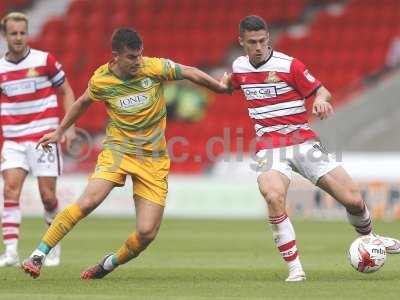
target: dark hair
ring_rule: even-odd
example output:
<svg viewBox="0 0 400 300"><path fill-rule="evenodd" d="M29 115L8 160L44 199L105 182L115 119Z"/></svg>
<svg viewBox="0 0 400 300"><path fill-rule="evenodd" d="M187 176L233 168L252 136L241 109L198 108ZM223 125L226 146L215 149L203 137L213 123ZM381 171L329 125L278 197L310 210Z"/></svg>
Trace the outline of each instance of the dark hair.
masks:
<svg viewBox="0 0 400 300"><path fill-rule="evenodd" d="M240 21L239 30L240 36L243 36L244 32L247 31L251 31L266 30L268 33L268 27L264 19L256 15L249 15L251 16L247 16Z"/></svg>
<svg viewBox="0 0 400 300"><path fill-rule="evenodd" d="M113 34L112 35L112 51L119 52L123 50L125 46L131 49L141 49L143 45L143 42L139 34L136 30L129 28L120 28L116 30L115 30Z"/></svg>

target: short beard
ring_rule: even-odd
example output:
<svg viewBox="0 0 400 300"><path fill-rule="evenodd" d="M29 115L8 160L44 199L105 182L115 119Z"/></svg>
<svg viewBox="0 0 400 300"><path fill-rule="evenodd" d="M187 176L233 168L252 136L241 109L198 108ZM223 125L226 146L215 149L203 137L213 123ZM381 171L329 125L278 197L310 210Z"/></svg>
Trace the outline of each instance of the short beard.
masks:
<svg viewBox="0 0 400 300"><path fill-rule="evenodd" d="M15 48L11 50L11 49L8 50L14 54L21 55L22 55L26 53L28 49L28 46L25 46L21 51L17 51Z"/></svg>

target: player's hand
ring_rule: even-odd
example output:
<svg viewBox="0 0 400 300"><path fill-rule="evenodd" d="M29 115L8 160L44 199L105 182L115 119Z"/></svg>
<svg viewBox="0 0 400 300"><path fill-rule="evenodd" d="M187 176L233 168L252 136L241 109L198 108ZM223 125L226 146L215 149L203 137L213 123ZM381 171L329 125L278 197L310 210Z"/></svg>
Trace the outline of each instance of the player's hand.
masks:
<svg viewBox="0 0 400 300"><path fill-rule="evenodd" d="M226 71L221 78L219 82L222 89L224 93L228 93L231 94L233 93L233 89L231 83L231 75L233 74L228 74Z"/></svg>
<svg viewBox="0 0 400 300"><path fill-rule="evenodd" d="M77 140L78 137L76 133L75 128L71 127L65 132L61 139L61 143L67 142L66 143L67 150L68 148L69 150L71 146L74 141Z"/></svg>
<svg viewBox="0 0 400 300"><path fill-rule="evenodd" d="M51 152L52 150L52 146L49 144L60 142L62 138L62 134L60 134L56 129L56 131L43 135L43 136L38 142L36 146L36 150L37 149L41 146L42 146L42 149L46 152Z"/></svg>
<svg viewBox="0 0 400 300"><path fill-rule="evenodd" d="M317 116L319 119L323 120L333 115L333 109L332 105L328 102L324 100L322 100L316 99L313 104L312 111L313 115Z"/></svg>

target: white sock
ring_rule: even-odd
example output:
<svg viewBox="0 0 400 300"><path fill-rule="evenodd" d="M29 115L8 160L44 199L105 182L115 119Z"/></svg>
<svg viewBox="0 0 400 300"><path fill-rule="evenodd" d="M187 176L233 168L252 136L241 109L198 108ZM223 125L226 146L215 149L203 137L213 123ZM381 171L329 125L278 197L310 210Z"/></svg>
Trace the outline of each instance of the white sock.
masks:
<svg viewBox="0 0 400 300"><path fill-rule="evenodd" d="M361 235L367 235L371 233L372 232L372 228L371 217L368 209L366 205L364 209L361 213L357 214L353 214L348 211L347 212L347 216L350 223L354 226L356 231Z"/></svg>
<svg viewBox="0 0 400 300"><path fill-rule="evenodd" d="M286 262L288 264L289 272L300 269L302 270L302 266L300 261L296 244L295 232L293 227L286 213L282 215L277 217L270 217L269 220L270 226L272 230L273 236L274 241L277 247L283 258Z"/></svg>
<svg viewBox="0 0 400 300"><path fill-rule="evenodd" d="M4 207L2 215L2 225L3 241L6 248L6 253L17 253L19 234L19 229L21 222L21 211L19 205L19 203L11 200L4 200Z"/></svg>
<svg viewBox="0 0 400 300"><path fill-rule="evenodd" d="M38 249L35 249L30 256L31 257L35 256L35 255L37 256L41 256L45 257L48 255Z"/></svg>
<svg viewBox="0 0 400 300"><path fill-rule="evenodd" d="M58 206L58 202L57 202L53 209L49 211L47 210L45 210L44 215L45 222L50 226L52 222L58 213L59 211Z"/></svg>
<svg viewBox="0 0 400 300"><path fill-rule="evenodd" d="M113 261L112 263L113 255L110 255L105 261L103 264L103 268L108 271L111 271L115 269L116 267L115 265L114 267Z"/></svg>

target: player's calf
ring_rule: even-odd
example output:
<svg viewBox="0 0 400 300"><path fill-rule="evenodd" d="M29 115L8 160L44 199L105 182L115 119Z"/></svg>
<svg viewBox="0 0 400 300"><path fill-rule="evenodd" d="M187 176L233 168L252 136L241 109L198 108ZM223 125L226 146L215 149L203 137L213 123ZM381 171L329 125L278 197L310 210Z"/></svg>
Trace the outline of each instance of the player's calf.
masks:
<svg viewBox="0 0 400 300"><path fill-rule="evenodd" d="M262 191L262 194L267 204L269 214L272 215L276 216L281 215L285 212L285 193L272 190L264 193Z"/></svg>
<svg viewBox="0 0 400 300"><path fill-rule="evenodd" d="M371 233L372 231L372 222L370 214L368 209L363 200L360 205L357 210L353 209L351 210L347 207L346 206L348 220L354 227L357 232L361 235L367 235Z"/></svg>
<svg viewBox="0 0 400 300"><path fill-rule="evenodd" d="M289 179L273 170L260 174L257 179L259 190L266 202L268 206L268 211L270 216L279 216L285 213L285 200L287 191L289 184Z"/></svg>

